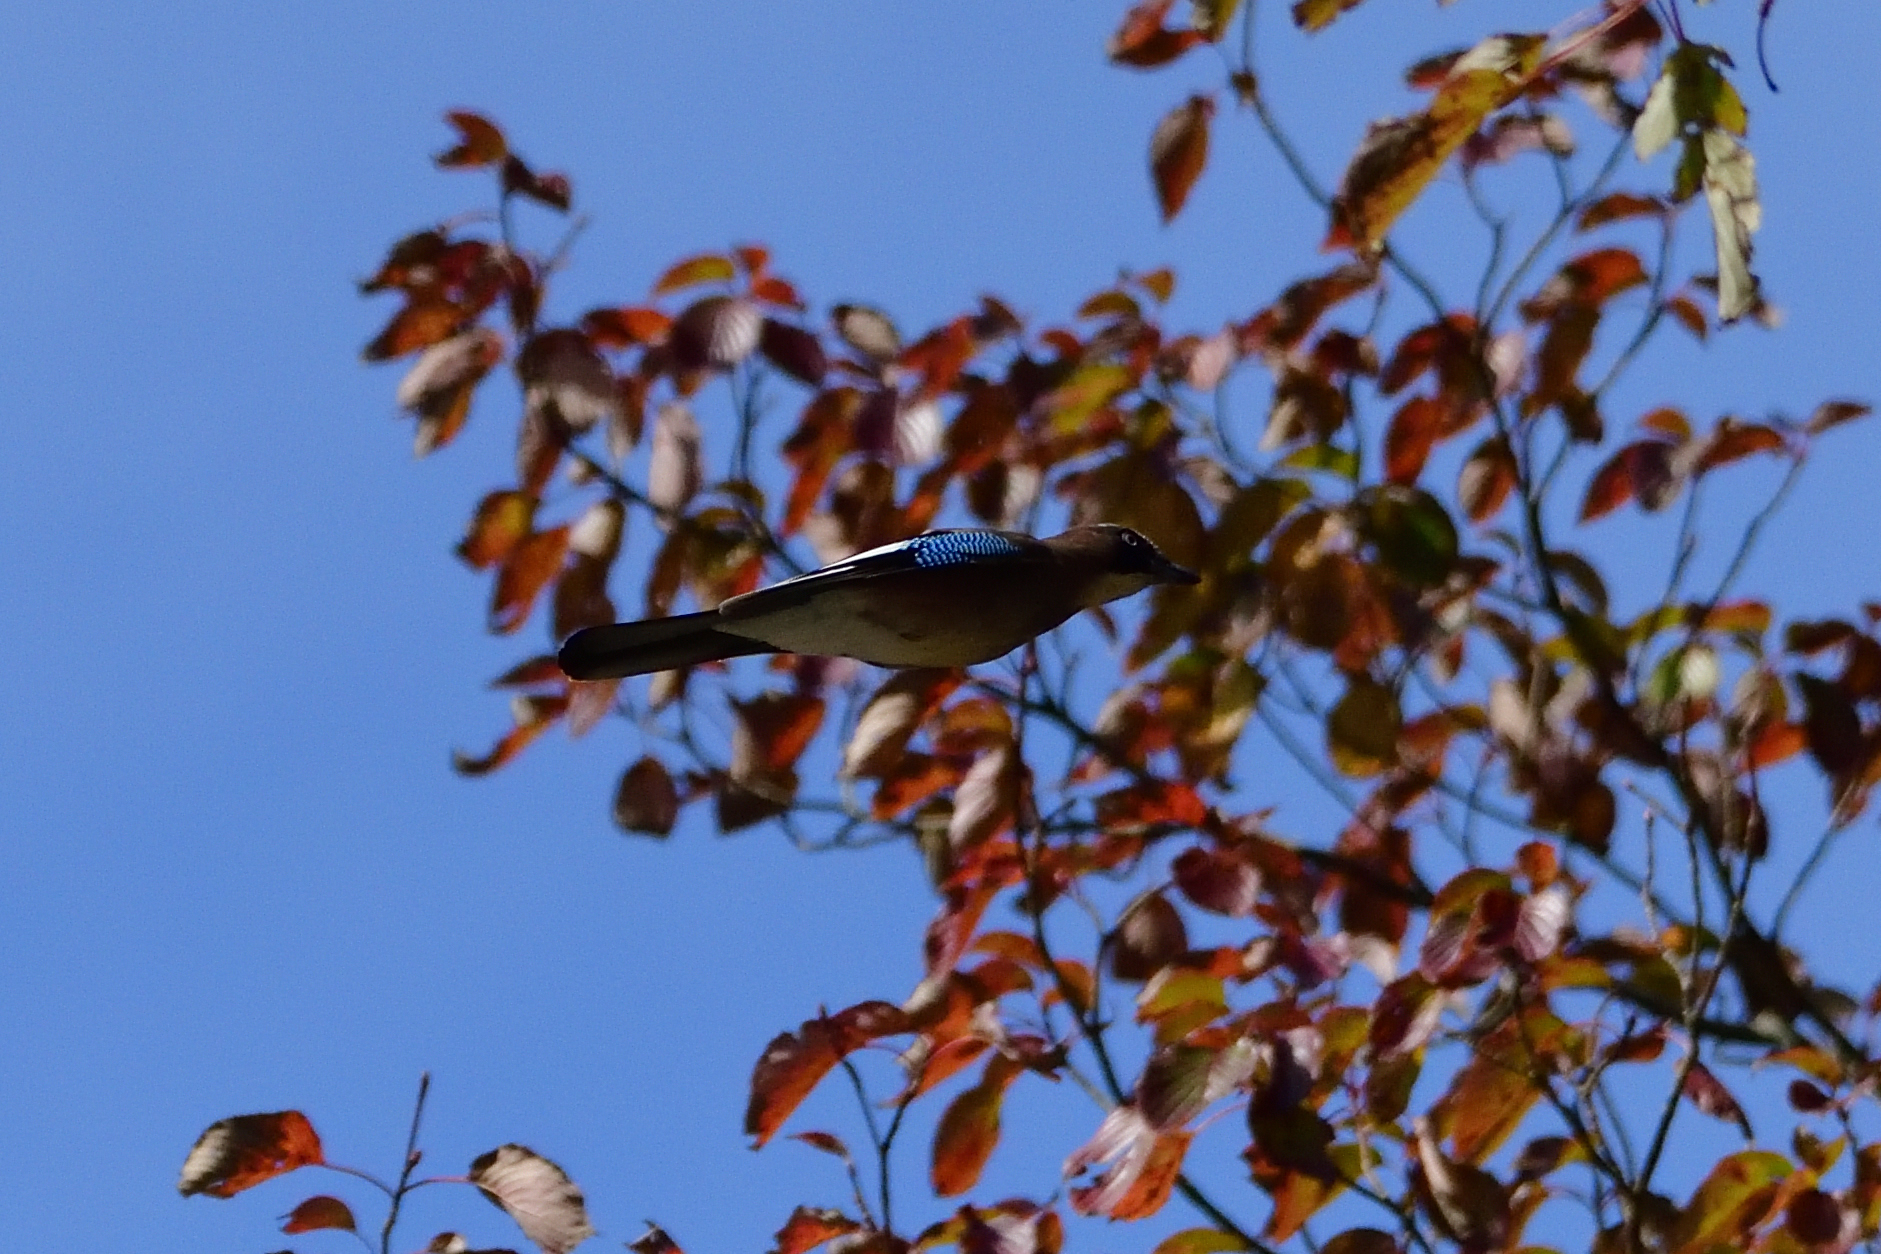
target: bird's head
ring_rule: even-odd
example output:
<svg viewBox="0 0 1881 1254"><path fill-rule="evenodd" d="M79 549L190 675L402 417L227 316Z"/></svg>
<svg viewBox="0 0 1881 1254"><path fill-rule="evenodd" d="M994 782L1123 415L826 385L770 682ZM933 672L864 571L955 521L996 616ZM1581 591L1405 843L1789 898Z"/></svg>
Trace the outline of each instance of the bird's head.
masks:
<svg viewBox="0 0 1881 1254"><path fill-rule="evenodd" d="M1074 528L1046 542L1066 561L1088 573L1080 600L1087 609L1131 595L1158 584L1197 584L1201 576L1169 560L1152 542L1134 529L1114 524L1096 524Z"/></svg>

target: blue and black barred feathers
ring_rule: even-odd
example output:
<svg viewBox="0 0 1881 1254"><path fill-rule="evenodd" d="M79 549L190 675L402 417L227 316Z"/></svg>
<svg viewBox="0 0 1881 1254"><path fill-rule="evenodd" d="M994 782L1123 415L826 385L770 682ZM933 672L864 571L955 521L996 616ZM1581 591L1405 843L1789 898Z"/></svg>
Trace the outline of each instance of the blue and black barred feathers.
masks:
<svg viewBox="0 0 1881 1254"><path fill-rule="evenodd" d="M996 532L972 530L947 531L915 537L906 543L918 567L927 568L969 564L981 558L1013 556L1025 552L1024 548L1013 540Z"/></svg>

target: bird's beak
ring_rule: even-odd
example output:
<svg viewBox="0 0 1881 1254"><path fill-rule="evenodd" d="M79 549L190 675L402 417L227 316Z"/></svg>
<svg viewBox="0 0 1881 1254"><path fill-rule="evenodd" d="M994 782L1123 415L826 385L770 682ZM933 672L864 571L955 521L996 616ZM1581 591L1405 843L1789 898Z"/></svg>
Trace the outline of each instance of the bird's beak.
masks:
<svg viewBox="0 0 1881 1254"><path fill-rule="evenodd" d="M1201 581L1201 575L1171 561L1159 553L1153 574L1156 582L1166 584L1195 585Z"/></svg>

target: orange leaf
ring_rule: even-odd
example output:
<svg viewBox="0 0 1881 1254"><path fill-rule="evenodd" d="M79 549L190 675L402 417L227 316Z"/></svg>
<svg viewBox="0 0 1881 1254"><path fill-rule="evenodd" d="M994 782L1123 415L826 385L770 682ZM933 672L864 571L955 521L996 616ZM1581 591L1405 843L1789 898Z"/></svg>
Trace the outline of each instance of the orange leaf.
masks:
<svg viewBox="0 0 1881 1254"><path fill-rule="evenodd" d="M492 165L502 161L508 156L507 144L502 132L494 123L478 113L455 109L445 115L446 121L459 132L460 139L457 145L434 156L435 163L442 168L472 168Z"/></svg>
<svg viewBox="0 0 1881 1254"><path fill-rule="evenodd" d="M1381 241L1392 224L1429 184L1452 154L1475 132L1485 117L1519 95L1539 62L1544 36L1494 35L1458 58L1446 73L1428 110L1374 125L1349 163L1333 208L1333 224L1326 247L1351 246L1364 250Z"/></svg>
<svg viewBox="0 0 1881 1254"><path fill-rule="evenodd" d="M935 1134L930 1171L931 1184L937 1196L952 1197L973 1188L999 1139L1001 1107L1005 1090L1020 1071L1019 1065L996 1053L989 1059L980 1083L958 1094L944 1111Z"/></svg>
<svg viewBox="0 0 1881 1254"><path fill-rule="evenodd" d="M538 595L561 568L567 551L570 528L565 525L529 535L517 543L505 559L496 579L488 619L489 629L496 634L507 634L517 630L528 617Z"/></svg>
<svg viewBox="0 0 1881 1254"><path fill-rule="evenodd" d="M670 267L653 285L652 295L657 296L688 287L711 282L729 282L736 276L736 269L732 260L721 254L702 254L682 260Z"/></svg>
<svg viewBox="0 0 1881 1254"><path fill-rule="evenodd" d="M1807 746L1807 735L1803 725L1792 723L1770 723L1761 727L1753 734L1747 747L1749 765L1753 770L1770 766L1794 756Z"/></svg>
<svg viewBox="0 0 1881 1254"><path fill-rule="evenodd" d="M505 490L489 493L479 503L468 531L456 549L457 555L474 569L487 569L502 563L530 531L536 506L534 498L520 492Z"/></svg>
<svg viewBox="0 0 1881 1254"><path fill-rule="evenodd" d="M1712 469L1759 453L1784 451L1786 445L1783 436L1773 428L1763 424L1745 423L1727 417L1722 419L1706 439L1693 467L1693 475L1702 474Z"/></svg>
<svg viewBox="0 0 1881 1254"><path fill-rule="evenodd" d="M452 766L455 771L468 777L479 777L490 773L512 760L529 744L566 712L569 702L567 695L521 696L512 700L514 725L487 754L480 758L471 756L459 750L452 753Z"/></svg>
<svg viewBox="0 0 1881 1254"><path fill-rule="evenodd" d="M801 1254L836 1237L862 1230L860 1224L837 1211L826 1208L813 1208L799 1205L774 1237L775 1254Z"/></svg>
<svg viewBox="0 0 1881 1254"><path fill-rule="evenodd" d="M756 1139L754 1147L764 1145L826 1073L856 1049L882 1037L902 1034L911 1030L907 1014L884 1001L864 1002L835 1014L804 1022L797 1034L783 1033L770 1042L754 1069L744 1126L746 1134Z"/></svg>
<svg viewBox="0 0 1881 1254"><path fill-rule="evenodd" d="M1216 108L1212 97L1197 94L1180 104L1159 122L1151 138L1149 154L1153 181L1164 223L1171 221L1181 209L1206 163L1209 125Z"/></svg>
<svg viewBox="0 0 1881 1254"><path fill-rule="evenodd" d="M581 330L595 346L603 348L623 348L635 345L655 344L664 340L673 320L662 311L648 307L593 308L580 321Z"/></svg>
<svg viewBox="0 0 1881 1254"><path fill-rule="evenodd" d="M187 1157L177 1186L184 1197L201 1194L225 1198L303 1166L325 1162L319 1138L305 1116L296 1110L234 1117L216 1122L200 1136Z"/></svg>
<svg viewBox="0 0 1881 1254"><path fill-rule="evenodd" d="M438 344L456 335L468 320L468 313L457 304L437 296L413 298L362 351L362 358L367 361L388 360Z"/></svg>

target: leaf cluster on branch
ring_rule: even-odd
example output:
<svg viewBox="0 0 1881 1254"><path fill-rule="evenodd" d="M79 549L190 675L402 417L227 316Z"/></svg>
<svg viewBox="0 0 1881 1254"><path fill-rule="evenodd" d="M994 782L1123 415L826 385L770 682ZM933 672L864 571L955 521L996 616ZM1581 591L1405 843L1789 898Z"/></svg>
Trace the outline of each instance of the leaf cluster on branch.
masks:
<svg viewBox="0 0 1881 1254"><path fill-rule="evenodd" d="M425 456L452 443L490 372L507 362L522 392L513 474L472 508L457 554L490 580L489 630L559 641L583 626L698 607L942 523L1024 529L1103 520L1133 526L1202 578L1068 628L1002 669L882 674L839 660L783 656L660 674L646 688L565 680L545 647L493 681L512 694L512 727L459 771L496 771L558 722L577 735L618 717L639 742L612 801L621 828L664 837L698 807L724 832L774 822L808 849L902 840L922 858L941 905L920 939L925 979L778 1034L754 1065L745 1130L764 1146L821 1085L850 1085L864 1142L818 1128L792 1136L841 1164L853 1204L796 1210L776 1235L779 1254L927 1249L1056 1254L1070 1213L1134 1221L1179 1204L1198 1217L1161 1254L1304 1248L1336 1254L1582 1246L1611 1251L1841 1251L1881 1234L1881 1143L1874 1132L1872 1034L1881 998L1831 988L1783 938L1794 903L1881 778L1881 604L1832 620L1789 621L1738 587L1747 559L1823 435L1868 410L1830 398L1801 418L1620 411L1616 387L1664 330L1706 339L1743 320L1775 322L1750 262L1759 209L1745 110L1724 51L1684 40L1675 7L1614 0L1566 34L1501 34L1410 67L1423 107L1373 126L1328 191L1280 122L1254 63L1254 4L1145 2L1124 16L1108 55L1137 70L1218 52L1221 90L1187 96L1152 129L1148 173L1165 220L1200 188L1213 132L1229 123L1264 133L1327 215L1327 261L1212 327L1167 326L1173 271L1126 272L1058 322L1037 323L995 296L915 335L870 304L834 303L821 317L755 244L678 260L638 300L550 317L574 230L545 253L521 242L520 203L570 211L570 180L529 167L488 118L448 114L461 139L437 164L494 173L495 209L406 236L363 287L401 301L365 357L414 359L396 393ZM1068 1080L1093 1101L1089 1134L1023 1198L974 1198L991 1155L1026 1136L1001 1118L1013 1087ZM322 1157L310 1124L293 1112L217 1123L191 1156L183 1191L226 1195ZM589 1234L579 1192L546 1159L508 1145L468 1175L551 1254ZM1460 177L1488 250L1479 273L1426 272L1392 243L1392 228L1444 171ZM1696 1168L1676 1196L1662 1182L1686 1105L1757 1143ZM1677 511L1676 538L1648 575L1598 548L1608 515ZM1531 221L1491 210L1488 189L1508 162L1547 163L1560 194ZM1759 1066L1785 1076L1793 1129L1756 1128L1738 1095ZM889 1167L893 1145L930 1127L926 1215ZM1776 767L1821 778L1822 814L1773 809L1764 782ZM1716 273L1680 275L1675 244L1702 193ZM344 1204L322 1196L297 1209L286 1230L353 1226ZM1677 150L1669 188L1622 177L1627 157ZM1300 0L1294 22L1312 32L1360 6L1356 0ZM1604 158L1580 157L1569 121L1607 133ZM1808 851L1795 874L1771 873L1776 845ZM416 1120L387 1235L416 1163ZM677 1250L657 1228L635 1248ZM1318 824L1308 789L1340 816Z"/></svg>

